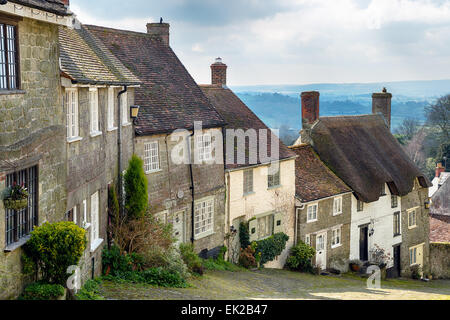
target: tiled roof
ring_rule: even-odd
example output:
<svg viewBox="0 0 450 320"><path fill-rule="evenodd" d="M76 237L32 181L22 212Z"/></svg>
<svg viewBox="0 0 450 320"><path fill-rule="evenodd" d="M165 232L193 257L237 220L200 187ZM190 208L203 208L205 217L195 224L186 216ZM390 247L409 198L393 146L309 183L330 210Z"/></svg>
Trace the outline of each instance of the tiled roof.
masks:
<svg viewBox="0 0 450 320"><path fill-rule="evenodd" d="M138 135L146 135L171 132L177 129L192 129L195 121L202 121L203 128L220 127L224 125L224 121L211 104L170 47L154 36L144 33L131 32L95 26L86 26L89 31L102 41L113 54L142 81L141 87L136 89L135 103L141 106L135 128Z"/></svg>
<svg viewBox="0 0 450 320"><path fill-rule="evenodd" d="M68 11L63 2L58 0L8 0L11 2L21 5L25 5L25 6L57 14L63 16L67 15L71 15L72 13Z"/></svg>
<svg viewBox="0 0 450 320"><path fill-rule="evenodd" d="M92 84L131 85L135 85L140 83L139 79L135 76L116 58L110 53L98 39L82 26L80 29L71 29L64 27L59 27L59 36L61 64L62 71L73 80L79 83Z"/></svg>
<svg viewBox="0 0 450 320"><path fill-rule="evenodd" d="M450 242L450 216L448 215L431 215L430 218L430 241L433 242Z"/></svg>
<svg viewBox="0 0 450 320"><path fill-rule="evenodd" d="M245 131L249 129L253 129L257 130L263 129L267 129L267 146L268 154L270 157L271 143L271 135L279 141L279 156L280 160L295 157L295 153L288 149L270 130L232 91L225 87L214 85L201 85L200 87L223 118L227 124L225 129L241 129ZM249 148L248 143L246 143L245 164L236 164L236 160L234 164L226 164L226 169L231 169L249 166L252 165L249 161ZM259 139L259 134L258 136L258 142L253 151L258 153ZM267 161L261 161L258 156L258 164L267 163ZM235 152L235 160L236 158L236 148L234 148Z"/></svg>
<svg viewBox="0 0 450 320"><path fill-rule="evenodd" d="M295 171L296 177L296 196L303 202L307 202L321 199L349 192L352 190L340 179L323 163L310 145L303 144L303 145L292 146L290 149L297 154Z"/></svg>
<svg viewBox="0 0 450 320"><path fill-rule="evenodd" d="M415 179L418 178L422 187L432 186L427 177L422 173L403 150L386 125L383 116L377 115L322 117L313 126L311 130L312 145L322 161L354 191L359 199L365 202L371 202L379 200L381 187L386 182L392 193L399 196L404 196L412 191Z"/></svg>

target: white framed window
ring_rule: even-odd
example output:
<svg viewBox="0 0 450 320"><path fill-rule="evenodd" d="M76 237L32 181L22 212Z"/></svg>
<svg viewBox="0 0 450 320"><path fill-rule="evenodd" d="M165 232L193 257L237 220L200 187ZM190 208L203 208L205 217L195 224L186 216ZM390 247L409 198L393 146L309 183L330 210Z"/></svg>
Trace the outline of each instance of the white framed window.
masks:
<svg viewBox="0 0 450 320"><path fill-rule="evenodd" d="M76 88L69 88L65 90L65 104L67 115L67 140L71 140L75 139L79 137L79 126L78 103L78 92Z"/></svg>
<svg viewBox="0 0 450 320"><path fill-rule="evenodd" d="M90 226L89 222L88 224L87 213L87 200L85 199L82 204L83 215L83 219L82 224L84 228L89 228Z"/></svg>
<svg viewBox="0 0 450 320"><path fill-rule="evenodd" d="M198 159L200 162L205 161L210 161L212 158L212 156L211 135L208 133L200 135L197 135L197 143Z"/></svg>
<svg viewBox="0 0 450 320"><path fill-rule="evenodd" d="M309 245L310 247L311 245L311 236L312 235L309 234L305 235L305 244Z"/></svg>
<svg viewBox="0 0 450 320"><path fill-rule="evenodd" d="M317 217L318 208L318 204L310 204L312 205L308 205L307 210L307 222L313 222L318 220Z"/></svg>
<svg viewBox="0 0 450 320"><path fill-rule="evenodd" d="M99 193L98 191L91 195L91 208L90 206L91 212L91 228L90 232L91 236L91 251L93 251L98 247L100 238L99 235L99 206L100 208L99 201Z"/></svg>
<svg viewBox="0 0 450 320"><path fill-rule="evenodd" d="M148 173L154 172L160 170L159 149L159 145L158 141L152 141L144 144L144 164L145 172Z"/></svg>
<svg viewBox="0 0 450 320"><path fill-rule="evenodd" d="M333 215L337 215L342 214L342 197L336 197L338 198L334 198L333 207Z"/></svg>
<svg viewBox="0 0 450 320"><path fill-rule="evenodd" d="M115 101L114 88L110 87L108 89L108 103L107 122L107 129L111 131L117 128L114 127L115 110L114 105L115 107Z"/></svg>
<svg viewBox="0 0 450 320"><path fill-rule="evenodd" d="M98 93L98 89L96 88L90 88L89 90L89 94L90 116L90 134L93 135L97 135L100 133L99 128L99 112Z"/></svg>
<svg viewBox="0 0 450 320"><path fill-rule="evenodd" d="M332 230L332 240L331 247L334 248L339 247L341 244L341 235L342 229L343 228L339 227Z"/></svg>
<svg viewBox="0 0 450 320"><path fill-rule="evenodd" d="M194 234L196 239L209 235L213 233L214 221L214 198L208 198L210 199L201 200L197 201L194 206Z"/></svg>
<svg viewBox="0 0 450 320"><path fill-rule="evenodd" d="M279 163L272 163L271 166L268 167L268 188L274 188L280 186L281 183L280 178L280 173L281 169Z"/></svg>
<svg viewBox="0 0 450 320"><path fill-rule="evenodd" d="M254 189L253 188L253 169L248 169L243 172L243 194L246 195L252 193L253 193Z"/></svg>
<svg viewBox="0 0 450 320"><path fill-rule="evenodd" d="M272 214L257 219L258 229L258 234L257 236L259 240L262 239L266 238L272 235L273 235L274 229L274 215Z"/></svg>
<svg viewBox="0 0 450 320"><path fill-rule="evenodd" d="M411 229L416 227L417 225L417 218L416 209L412 209L407 212L408 214L408 228Z"/></svg>
<svg viewBox="0 0 450 320"><path fill-rule="evenodd" d="M129 114L128 97L128 93L126 92L120 96L121 98L121 103L122 121L122 125L125 125L130 124L129 119Z"/></svg>
<svg viewBox="0 0 450 320"><path fill-rule="evenodd" d="M411 248L409 249L410 255L410 265L414 265L417 264L417 247L413 247L415 248Z"/></svg>
<svg viewBox="0 0 450 320"><path fill-rule="evenodd" d="M360 200L357 200L357 211L360 212L364 210L364 202Z"/></svg>
<svg viewBox="0 0 450 320"><path fill-rule="evenodd" d="M401 233L401 213L399 212L395 212L393 216L393 231L394 237L397 236L399 236Z"/></svg>
<svg viewBox="0 0 450 320"><path fill-rule="evenodd" d="M73 221L76 225L77 223L77 206L76 206L72 209L73 215Z"/></svg>

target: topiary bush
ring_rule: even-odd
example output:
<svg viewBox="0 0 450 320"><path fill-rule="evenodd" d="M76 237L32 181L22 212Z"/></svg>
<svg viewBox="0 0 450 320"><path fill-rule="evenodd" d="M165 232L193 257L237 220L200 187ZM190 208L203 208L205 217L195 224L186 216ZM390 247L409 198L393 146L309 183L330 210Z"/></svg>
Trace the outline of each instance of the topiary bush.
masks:
<svg viewBox="0 0 450 320"><path fill-rule="evenodd" d="M67 272L68 267L74 265L78 265L80 259L86 247L86 238L84 229L79 227L72 222L59 222L54 224L46 223L32 231L30 240L26 243L25 250L26 254L35 262L42 277L43 282L65 285L67 279L70 275Z"/></svg>
<svg viewBox="0 0 450 320"><path fill-rule="evenodd" d="M65 289L62 285L58 284L51 284L40 282L36 282L27 286L19 300L58 300L59 298L63 297L65 293Z"/></svg>
<svg viewBox="0 0 450 320"><path fill-rule="evenodd" d="M286 244L289 239L289 236L283 233L277 233L266 239L258 241L256 241L257 246L256 247L256 255L260 254L260 260L261 266L268 262L273 261L276 257L280 255L286 247Z"/></svg>
<svg viewBox="0 0 450 320"><path fill-rule="evenodd" d="M133 155L129 162L129 166L124 176L125 198L125 208L127 212L127 218L132 219L139 218L144 216L148 207L148 192L147 194L148 182L144 170L143 165L143 161L137 155Z"/></svg>
<svg viewBox="0 0 450 320"><path fill-rule="evenodd" d="M289 256L286 261L286 267L292 270L295 270L303 272L312 272L313 269L312 260L315 254L315 249L301 241L295 246L291 248Z"/></svg>
<svg viewBox="0 0 450 320"><path fill-rule="evenodd" d="M248 269L257 267L257 262L255 256L256 252L254 248L250 244L247 248L243 249L241 248L240 256L239 257L239 264L243 267Z"/></svg>

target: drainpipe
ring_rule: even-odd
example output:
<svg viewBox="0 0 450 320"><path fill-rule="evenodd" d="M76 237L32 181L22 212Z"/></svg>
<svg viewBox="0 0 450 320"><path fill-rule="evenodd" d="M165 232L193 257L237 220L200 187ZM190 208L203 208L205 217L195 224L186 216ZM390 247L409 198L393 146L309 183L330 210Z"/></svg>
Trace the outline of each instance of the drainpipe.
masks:
<svg viewBox="0 0 450 320"><path fill-rule="evenodd" d="M194 192L195 194L193 175L193 169L191 151L191 139L194 135L195 134L195 130L189 135L188 144L189 164L191 187L190 185L191 193L191 200L192 198L191 205L191 242L194 246L194 241L195 239L194 234L195 230L194 221L195 217L194 208Z"/></svg>
<svg viewBox="0 0 450 320"><path fill-rule="evenodd" d="M119 206L120 216L124 218L124 199L122 181L122 173L123 169L122 162L122 116L121 99L121 95L127 92L127 86L124 86L124 89L118 93L117 100L118 98L118 111L119 115L118 120L119 118L118 129L118 174L119 202Z"/></svg>

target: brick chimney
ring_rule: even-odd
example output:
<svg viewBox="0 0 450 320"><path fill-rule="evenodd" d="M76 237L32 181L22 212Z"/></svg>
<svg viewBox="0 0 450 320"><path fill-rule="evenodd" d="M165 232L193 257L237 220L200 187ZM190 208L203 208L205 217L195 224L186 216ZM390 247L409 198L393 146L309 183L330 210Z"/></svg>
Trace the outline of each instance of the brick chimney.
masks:
<svg viewBox="0 0 450 320"><path fill-rule="evenodd" d="M219 57L220 58L216 58L215 63L211 64L211 69L212 85L219 85L223 86L226 85L227 67L227 65L223 63L221 58Z"/></svg>
<svg viewBox="0 0 450 320"><path fill-rule="evenodd" d="M169 23L165 23L159 22L161 23L148 23L147 26L147 32L148 34L156 36L160 38L162 42L163 43L168 46L169 44L169 33L170 25Z"/></svg>
<svg viewBox="0 0 450 320"><path fill-rule="evenodd" d="M445 173L445 169L442 164L442 163L437 163L436 172L436 177L439 178L444 171Z"/></svg>
<svg viewBox="0 0 450 320"><path fill-rule="evenodd" d="M58 0L65 5L67 7L69 7L70 3L70 1L68 0Z"/></svg>
<svg viewBox="0 0 450 320"><path fill-rule="evenodd" d="M320 93L316 91L311 91L307 92L301 92L301 100L302 122L302 126L301 137L302 143L311 143L310 135L310 131L312 126L319 118L319 101Z"/></svg>
<svg viewBox="0 0 450 320"><path fill-rule="evenodd" d="M383 88L382 92L380 93L373 93L372 98L372 113L375 114L380 113L383 115L387 125L390 130L391 126L391 104L392 94L387 92L386 88Z"/></svg>

